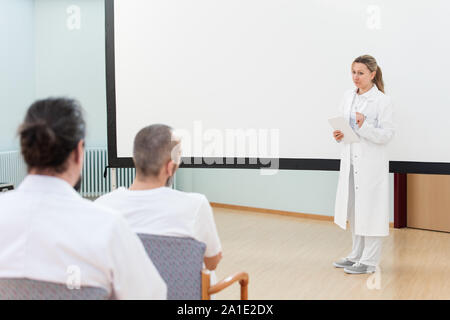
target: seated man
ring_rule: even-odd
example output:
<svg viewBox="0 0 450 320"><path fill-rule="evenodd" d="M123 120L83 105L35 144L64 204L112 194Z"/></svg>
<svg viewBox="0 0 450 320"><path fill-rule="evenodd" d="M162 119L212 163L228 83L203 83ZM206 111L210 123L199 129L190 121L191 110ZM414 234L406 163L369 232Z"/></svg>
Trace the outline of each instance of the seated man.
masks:
<svg viewBox="0 0 450 320"><path fill-rule="evenodd" d="M204 262L207 269L215 270L222 256L220 243L211 207L206 197L202 194L182 192L170 188L174 175L179 163L179 152L180 142L174 139L171 128L165 125L157 124L146 127L139 131L134 141L133 159L136 167L136 177L132 185L128 190L122 187L96 200L96 202L114 209L122 213L134 232L139 233L193 238L206 244Z"/></svg>
<svg viewBox="0 0 450 320"><path fill-rule="evenodd" d="M13 278L28 279L69 285L69 289L75 290L83 286L103 288L115 299L166 299L167 295L166 285L148 256L141 242L122 217L112 210L83 199L74 189L80 186L84 152L85 122L83 118L81 108L76 101L65 99L48 99L35 102L29 109L19 132L22 155L28 167L28 175L17 190L11 191L0 196L0 278Z"/></svg>

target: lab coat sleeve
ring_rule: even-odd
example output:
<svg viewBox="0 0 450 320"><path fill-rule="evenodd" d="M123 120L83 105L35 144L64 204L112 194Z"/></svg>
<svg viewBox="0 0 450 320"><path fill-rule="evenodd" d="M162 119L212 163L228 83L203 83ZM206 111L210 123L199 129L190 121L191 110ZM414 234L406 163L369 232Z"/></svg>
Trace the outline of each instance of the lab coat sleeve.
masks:
<svg viewBox="0 0 450 320"><path fill-rule="evenodd" d="M111 274L115 299L144 299L161 300L167 298L167 289L166 284L153 264L147 254L143 245L135 233L130 229L125 220L121 217L117 217L117 224L113 235L112 244L110 249L112 257L112 274Z"/></svg>
<svg viewBox="0 0 450 320"><path fill-rule="evenodd" d="M378 124L376 127L372 124L365 120L363 124L357 131L360 136L374 143L379 144L385 144L389 142L392 138L394 134L395 130L393 122L393 112L391 103L390 99L386 97L386 101L383 102L380 109Z"/></svg>

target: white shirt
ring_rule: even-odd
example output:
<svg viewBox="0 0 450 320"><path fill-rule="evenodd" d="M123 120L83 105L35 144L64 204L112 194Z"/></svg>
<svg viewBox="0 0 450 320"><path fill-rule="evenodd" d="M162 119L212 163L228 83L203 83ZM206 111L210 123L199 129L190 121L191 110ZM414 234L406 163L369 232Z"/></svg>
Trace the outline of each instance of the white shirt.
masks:
<svg viewBox="0 0 450 320"><path fill-rule="evenodd" d="M91 286L104 288L118 299L166 299L167 290L166 285L147 255L141 242L128 226L125 220L111 210L84 199L65 181L55 177L36 175L28 175L17 190L0 195L0 278L26 278L63 284L70 283L70 276L79 276L79 285L84 286Z"/></svg>
<svg viewBox="0 0 450 320"><path fill-rule="evenodd" d="M196 193L189 193L175 190L167 187L163 187L147 190L129 190L122 187L97 199L96 202L114 209L123 215L135 233L150 234L183 237L191 237L206 244L206 248L205 257L211 257L221 253L221 245L214 220L212 209L207 199L204 195Z"/></svg>

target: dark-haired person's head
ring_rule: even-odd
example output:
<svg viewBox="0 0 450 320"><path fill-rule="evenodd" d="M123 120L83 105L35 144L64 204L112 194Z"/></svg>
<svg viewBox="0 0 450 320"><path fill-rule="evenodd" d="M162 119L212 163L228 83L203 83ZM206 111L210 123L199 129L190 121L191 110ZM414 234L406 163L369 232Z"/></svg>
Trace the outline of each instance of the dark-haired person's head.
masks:
<svg viewBox="0 0 450 320"><path fill-rule="evenodd" d="M64 179L78 190L81 180L81 172L83 163L84 151L84 142L86 127L81 106L76 100L63 98L48 98L50 99L39 100L33 103L29 108L26 114L24 121L19 128L18 132L20 139L21 150L24 160L28 167L29 174L35 174L55 176Z"/></svg>
<svg viewBox="0 0 450 320"><path fill-rule="evenodd" d="M141 129L135 137L133 151L133 158L136 169L136 183L149 183L156 187L161 186L171 186L174 175L180 163L180 141L174 137L172 128L166 125L160 124L154 124Z"/></svg>

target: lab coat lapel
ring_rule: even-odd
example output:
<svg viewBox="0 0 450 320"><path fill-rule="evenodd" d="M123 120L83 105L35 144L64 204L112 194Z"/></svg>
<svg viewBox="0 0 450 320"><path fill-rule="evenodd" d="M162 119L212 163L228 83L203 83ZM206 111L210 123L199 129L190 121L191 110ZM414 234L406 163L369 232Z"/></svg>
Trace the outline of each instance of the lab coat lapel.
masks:
<svg viewBox="0 0 450 320"><path fill-rule="evenodd" d="M376 96L378 89L375 84L367 93L363 95L364 97L364 99L359 112L363 114L367 114L367 106L376 99ZM356 95L356 90L355 93Z"/></svg>

